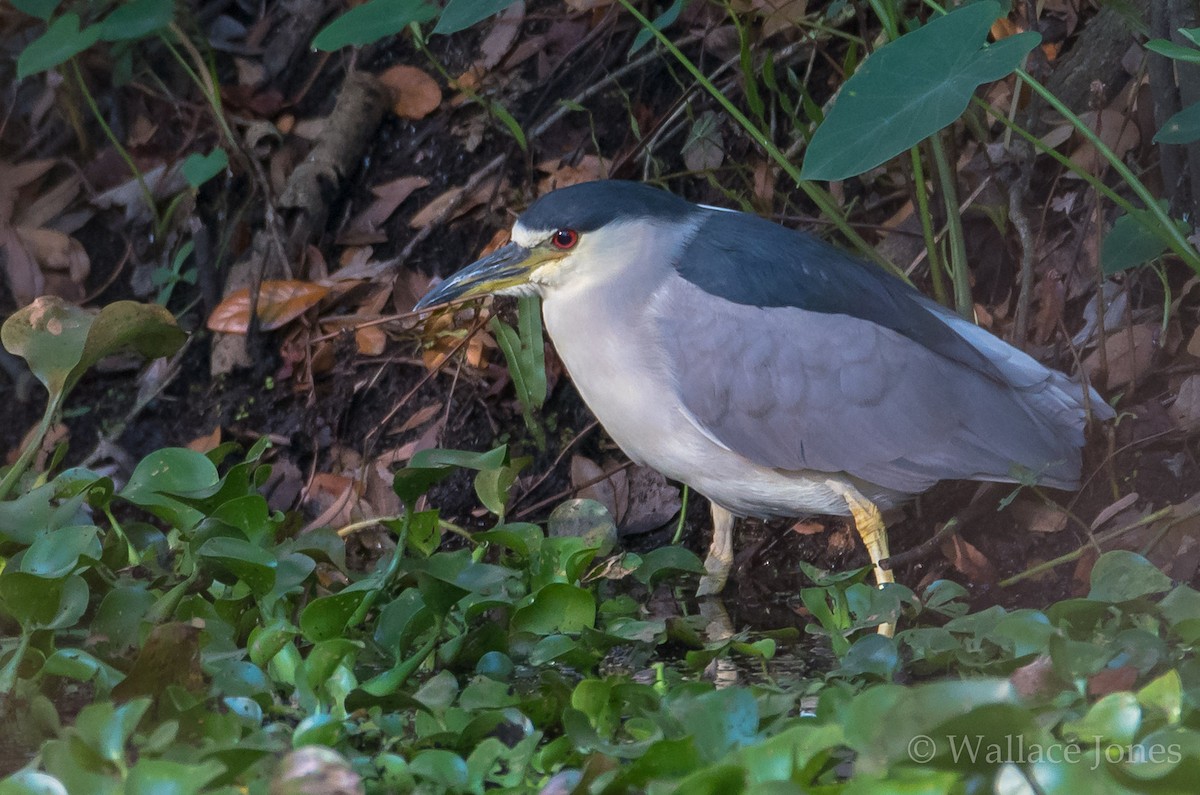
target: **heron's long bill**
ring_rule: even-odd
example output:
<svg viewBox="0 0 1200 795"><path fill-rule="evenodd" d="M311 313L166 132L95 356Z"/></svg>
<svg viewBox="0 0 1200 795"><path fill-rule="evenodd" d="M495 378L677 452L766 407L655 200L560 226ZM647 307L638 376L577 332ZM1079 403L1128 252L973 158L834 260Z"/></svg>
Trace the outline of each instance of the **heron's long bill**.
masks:
<svg viewBox="0 0 1200 795"><path fill-rule="evenodd" d="M413 309L420 310L457 299L489 294L527 282L530 272L542 261L531 250L513 243L509 243L496 251L465 267L449 277L419 301Z"/></svg>

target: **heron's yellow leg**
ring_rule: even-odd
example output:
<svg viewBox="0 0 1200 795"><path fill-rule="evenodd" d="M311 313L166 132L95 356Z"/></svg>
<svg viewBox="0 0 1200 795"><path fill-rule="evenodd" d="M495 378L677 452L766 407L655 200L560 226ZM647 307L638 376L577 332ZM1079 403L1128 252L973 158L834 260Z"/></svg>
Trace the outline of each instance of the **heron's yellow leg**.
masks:
<svg viewBox="0 0 1200 795"><path fill-rule="evenodd" d="M697 596L708 596L718 594L723 590L733 566L733 549L732 534L735 518L733 514L713 503L711 509L713 520L713 537L704 565L706 572L700 580Z"/></svg>
<svg viewBox="0 0 1200 795"><path fill-rule="evenodd" d="M880 567L880 562L890 556L886 528L878 508L855 488L847 484L829 479L825 484L839 494L846 502L852 514L856 530L863 542L873 565L876 581L881 586L895 581L893 573ZM891 637L895 628L890 624L880 624L878 633Z"/></svg>

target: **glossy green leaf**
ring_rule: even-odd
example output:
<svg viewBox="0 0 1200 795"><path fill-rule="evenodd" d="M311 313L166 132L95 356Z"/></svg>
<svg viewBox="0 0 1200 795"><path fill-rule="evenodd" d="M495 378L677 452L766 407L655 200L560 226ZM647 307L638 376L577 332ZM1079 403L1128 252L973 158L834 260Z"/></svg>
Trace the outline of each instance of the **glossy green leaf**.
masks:
<svg viewBox="0 0 1200 795"><path fill-rule="evenodd" d="M1177 112L1165 121L1153 139L1154 143L1163 144L1190 144L1200 139L1200 103L1194 103Z"/></svg>
<svg viewBox="0 0 1200 795"><path fill-rule="evenodd" d="M100 38L100 30L98 26L91 26L80 30L80 17L74 13L67 13L52 22L44 33L25 47L17 60L17 80L58 66L93 45Z"/></svg>
<svg viewBox="0 0 1200 795"><path fill-rule="evenodd" d="M596 603L589 591L564 583L552 583L540 589L528 604L518 609L512 616L511 624L514 630L542 635L557 633L569 634L594 625L596 616Z"/></svg>
<svg viewBox="0 0 1200 795"><path fill-rule="evenodd" d="M48 21L53 13L63 1L61 0L12 0L12 5L20 11L43 20Z"/></svg>
<svg viewBox="0 0 1200 795"><path fill-rule="evenodd" d="M235 538L215 537L205 542L197 552L198 557L213 563L248 586L253 593L261 596L270 591L275 585L277 560L271 553L244 540Z"/></svg>
<svg viewBox="0 0 1200 795"><path fill-rule="evenodd" d="M128 0L113 11L100 26L100 38L109 41L127 41L145 38L168 27L173 21L175 0Z"/></svg>
<svg viewBox="0 0 1200 795"><path fill-rule="evenodd" d="M1120 216L1103 239L1101 246L1101 262L1104 273L1108 275L1119 273L1157 259L1167 250L1167 244L1157 232L1157 221L1149 212L1139 211L1135 213Z"/></svg>
<svg viewBox="0 0 1200 795"><path fill-rule="evenodd" d="M347 588L338 593L317 598L307 604L300 616L300 628L306 639L313 643L340 637L344 634L348 621L355 613L369 592L365 589Z"/></svg>
<svg viewBox="0 0 1200 795"><path fill-rule="evenodd" d="M450 0L448 1L432 33L447 35L466 29L511 6L517 0Z"/></svg>
<svg viewBox="0 0 1200 795"><path fill-rule="evenodd" d="M961 116L977 86L1009 75L1040 41L1040 35L1027 31L985 46L990 25L1001 15L999 4L986 0L959 8L879 48L844 85L833 107L814 135L804 159L802 178L817 180L836 180L858 175L907 150Z"/></svg>
<svg viewBox="0 0 1200 795"><path fill-rule="evenodd" d="M1088 595L1089 599L1111 602L1123 602L1167 591L1172 585L1172 581L1155 566L1143 557L1135 553L1123 550L1114 550L1105 553L1096 561L1091 573L1091 588Z"/></svg>
<svg viewBox="0 0 1200 795"><path fill-rule="evenodd" d="M330 51L346 46L363 46L399 33L411 24L425 22L437 16L438 9L424 0L370 0L344 13L319 32L311 44L317 50Z"/></svg>
<svg viewBox="0 0 1200 795"><path fill-rule="evenodd" d="M72 573L79 564L79 559L82 554L97 560L101 555L101 547L97 535L99 529L92 525L76 525L61 528L41 536L29 548L21 559L20 571L46 578L57 579Z"/></svg>
<svg viewBox="0 0 1200 795"><path fill-rule="evenodd" d="M187 157L182 163L181 170L189 185L194 189L200 187L215 177L227 168L229 163L228 156L224 149L217 147L206 155L194 152Z"/></svg>

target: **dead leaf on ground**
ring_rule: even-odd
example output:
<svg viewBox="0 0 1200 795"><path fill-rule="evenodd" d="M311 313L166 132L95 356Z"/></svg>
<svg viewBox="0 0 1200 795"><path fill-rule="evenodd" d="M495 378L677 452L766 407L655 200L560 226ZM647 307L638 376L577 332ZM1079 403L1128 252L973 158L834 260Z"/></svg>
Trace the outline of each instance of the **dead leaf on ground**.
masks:
<svg viewBox="0 0 1200 795"><path fill-rule="evenodd" d="M1102 360L1099 347L1083 361L1083 368L1092 382L1101 384L1108 389L1118 388L1136 380L1141 381L1151 368L1158 345L1158 323L1137 323L1130 328L1117 330L1106 337L1104 351L1107 356L1107 362ZM1102 373L1105 377L1101 380Z"/></svg>
<svg viewBox="0 0 1200 795"><path fill-rule="evenodd" d="M207 453L216 448L222 443L222 427L218 424L211 433L196 437L187 443L186 447L190 450L201 453Z"/></svg>
<svg viewBox="0 0 1200 795"><path fill-rule="evenodd" d="M359 327L354 331L357 351L364 356L379 356L386 350L387 334L377 325Z"/></svg>
<svg viewBox="0 0 1200 795"><path fill-rule="evenodd" d="M518 0L499 15L479 46L480 57L475 63L487 71L494 68L512 48L524 22L526 10L525 2Z"/></svg>
<svg viewBox="0 0 1200 795"><path fill-rule="evenodd" d="M439 403L433 403L423 407L411 415L403 424L397 432L402 433L416 428L435 418L443 410L443 405Z"/></svg>
<svg viewBox="0 0 1200 795"><path fill-rule="evenodd" d="M82 245L75 239L54 229L19 227L16 231L28 248L31 254L42 268L67 273L71 280L82 286L90 273L90 260Z"/></svg>
<svg viewBox="0 0 1200 795"><path fill-rule="evenodd" d="M1038 302L1038 306L1033 323L1033 341L1038 344L1044 344L1052 338L1062 321L1066 298L1064 282L1060 273L1051 267L1038 281L1034 291Z"/></svg>
<svg viewBox="0 0 1200 795"><path fill-rule="evenodd" d="M378 76L379 81L391 92L393 112L399 117L415 120L423 119L439 107L442 99L442 91L435 79L427 73L416 67L401 64L390 67Z"/></svg>
<svg viewBox="0 0 1200 795"><path fill-rule="evenodd" d="M261 329L267 331L281 328L317 304L330 290L326 287L308 282L293 280L269 280L262 283L258 296L257 313ZM246 334L249 328L251 305L249 288L243 288L228 295L213 311L206 324L208 329L217 332L236 334Z"/></svg>
<svg viewBox="0 0 1200 795"><path fill-rule="evenodd" d="M1169 407L1168 411L1172 419L1183 431L1190 432L1200 430L1200 375L1194 374L1187 377L1180 386L1174 403Z"/></svg>
<svg viewBox="0 0 1200 795"><path fill-rule="evenodd" d="M628 474L628 505L618 524L621 535L634 535L649 532L667 524L682 508L680 490L668 482L664 476L649 467L635 465L625 470Z"/></svg>
<svg viewBox="0 0 1200 795"><path fill-rule="evenodd" d="M1080 118L1115 154L1119 160L1140 143L1140 132L1135 122L1126 118L1123 113L1110 108L1099 112L1089 111L1079 114ZM1090 142L1085 142L1071 152L1069 158L1082 169L1092 174L1100 174L1107 166L1107 162Z"/></svg>
<svg viewBox="0 0 1200 795"><path fill-rule="evenodd" d="M942 553L955 569L964 575L973 583L988 584L994 584L998 579L995 568L980 550L959 536L955 535L946 539L941 546Z"/></svg>
<svg viewBox="0 0 1200 795"><path fill-rule="evenodd" d="M571 484L579 498L590 499L600 503L605 507L615 523L619 524L629 504L628 476L625 470L617 471L605 478L605 472L616 468L612 466L605 467L589 458L581 455L572 455L570 467Z"/></svg>
<svg viewBox="0 0 1200 795"><path fill-rule="evenodd" d="M464 191L462 187L451 188L428 203L410 219L409 226L414 229L421 229L440 220L447 222L460 217L491 200L493 196L502 193L503 185L498 178L484 180L460 201L453 211L448 210Z"/></svg>
<svg viewBox="0 0 1200 795"><path fill-rule="evenodd" d="M1067 514L1057 506L1037 501L1031 498L1021 498L1014 502L1009 509L1013 516L1014 520L1026 530L1043 534L1057 533L1066 528L1068 520Z"/></svg>
<svg viewBox="0 0 1200 795"><path fill-rule="evenodd" d="M607 178L609 164L597 155L585 155L572 164L565 163L561 160L548 160L538 164L537 169L548 175L538 182L538 194L543 195L553 190L577 184Z"/></svg>
<svg viewBox="0 0 1200 795"><path fill-rule="evenodd" d="M1100 511L1090 525L1090 531L1095 531L1124 512L1131 508L1137 503L1140 495L1136 492L1132 492L1117 500Z"/></svg>
<svg viewBox="0 0 1200 795"><path fill-rule="evenodd" d="M385 242L388 238L380 229L403 202L417 190L428 186L430 180L417 176L404 176L370 188L375 199L354 218L336 240L336 245L360 245Z"/></svg>
<svg viewBox="0 0 1200 795"><path fill-rule="evenodd" d="M803 536L816 535L824 532L825 526L820 522L809 519L798 521L791 526L791 531Z"/></svg>

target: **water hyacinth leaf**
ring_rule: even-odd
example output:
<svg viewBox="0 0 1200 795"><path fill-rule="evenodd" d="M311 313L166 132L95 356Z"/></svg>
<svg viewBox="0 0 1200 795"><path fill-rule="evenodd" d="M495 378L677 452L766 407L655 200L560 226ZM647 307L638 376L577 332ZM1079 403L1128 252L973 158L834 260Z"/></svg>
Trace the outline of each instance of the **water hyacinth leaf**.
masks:
<svg viewBox="0 0 1200 795"><path fill-rule="evenodd" d="M1128 692L1115 692L1107 695L1091 706L1081 720L1064 722L1063 731L1088 744L1095 744L1101 741L1108 741L1121 744L1128 744L1134 739L1141 724L1142 712L1136 696Z"/></svg>
<svg viewBox="0 0 1200 795"><path fill-rule="evenodd" d="M530 602L513 613L511 624L513 630L541 635L548 635L556 633L569 634L588 628L594 627L596 615L596 603L590 592L566 583L551 583L538 590Z"/></svg>
<svg viewBox="0 0 1200 795"><path fill-rule="evenodd" d="M901 153L953 122L964 112L977 86L1008 76L1042 39L1038 33L1021 33L985 46L989 28L1001 15L999 3L987 0L962 7L879 48L844 85L827 117L813 136L803 163L802 178L817 180L836 180L858 175Z"/></svg>
<svg viewBox="0 0 1200 795"><path fill-rule="evenodd" d="M223 572L236 578L229 583L239 581L247 585L255 595L261 596L269 592L275 586L277 561L272 553L242 539L223 537L216 537L208 540L196 551L199 557L217 565Z"/></svg>
<svg viewBox="0 0 1200 795"><path fill-rule="evenodd" d="M449 0L432 32L436 34L448 35L468 28L506 9L518 0Z"/></svg>
<svg viewBox="0 0 1200 795"><path fill-rule="evenodd" d="M341 637L349 621L369 593L367 589L357 589L351 586L335 594L319 597L308 603L301 614L299 624L304 637L311 642L319 642Z"/></svg>
<svg viewBox="0 0 1200 795"><path fill-rule="evenodd" d="M81 30L79 16L72 12L63 15L50 24L46 32L24 47L17 61L17 80L54 68L95 44L100 38L100 26L90 26Z"/></svg>
<svg viewBox="0 0 1200 795"><path fill-rule="evenodd" d="M1091 572L1091 588L1087 598L1098 601L1123 602L1167 591L1172 585L1171 579L1141 555L1124 550L1114 550L1105 553L1098 559Z"/></svg>
<svg viewBox="0 0 1200 795"><path fill-rule="evenodd" d="M320 31L313 40L312 47L318 50L331 51L346 46L360 46L370 44L398 33L411 24L425 22L438 15L437 7L423 0L370 0L344 13Z"/></svg>
<svg viewBox="0 0 1200 795"><path fill-rule="evenodd" d="M409 765L409 771L416 778L436 786L438 791L453 792L465 791L469 782L469 773L466 761L458 755L450 751L439 749L431 749L416 753Z"/></svg>
<svg viewBox="0 0 1200 795"><path fill-rule="evenodd" d="M393 490L404 504L408 506L414 505L418 499L426 493L428 489L448 476L453 472L453 468L449 466L415 466L411 464L407 467L397 471L393 477Z"/></svg>
<svg viewBox="0 0 1200 795"><path fill-rule="evenodd" d="M57 579L72 573L78 564L81 555L86 555L93 559L98 559L102 551L97 536L100 528L90 525L80 525L64 527L40 537L32 544L21 559L20 570L43 578Z"/></svg>
<svg viewBox="0 0 1200 795"><path fill-rule="evenodd" d="M312 647L304 661L306 679L309 686L315 689L327 680L331 678L335 670L349 657L355 655L363 647L363 643L343 638L335 638L318 642Z"/></svg>
<svg viewBox="0 0 1200 795"><path fill-rule="evenodd" d="M0 601L6 612L26 629L58 629L73 626L87 609L90 591L87 583L82 577L75 575L53 580L18 571L7 571L0 575Z"/></svg>

